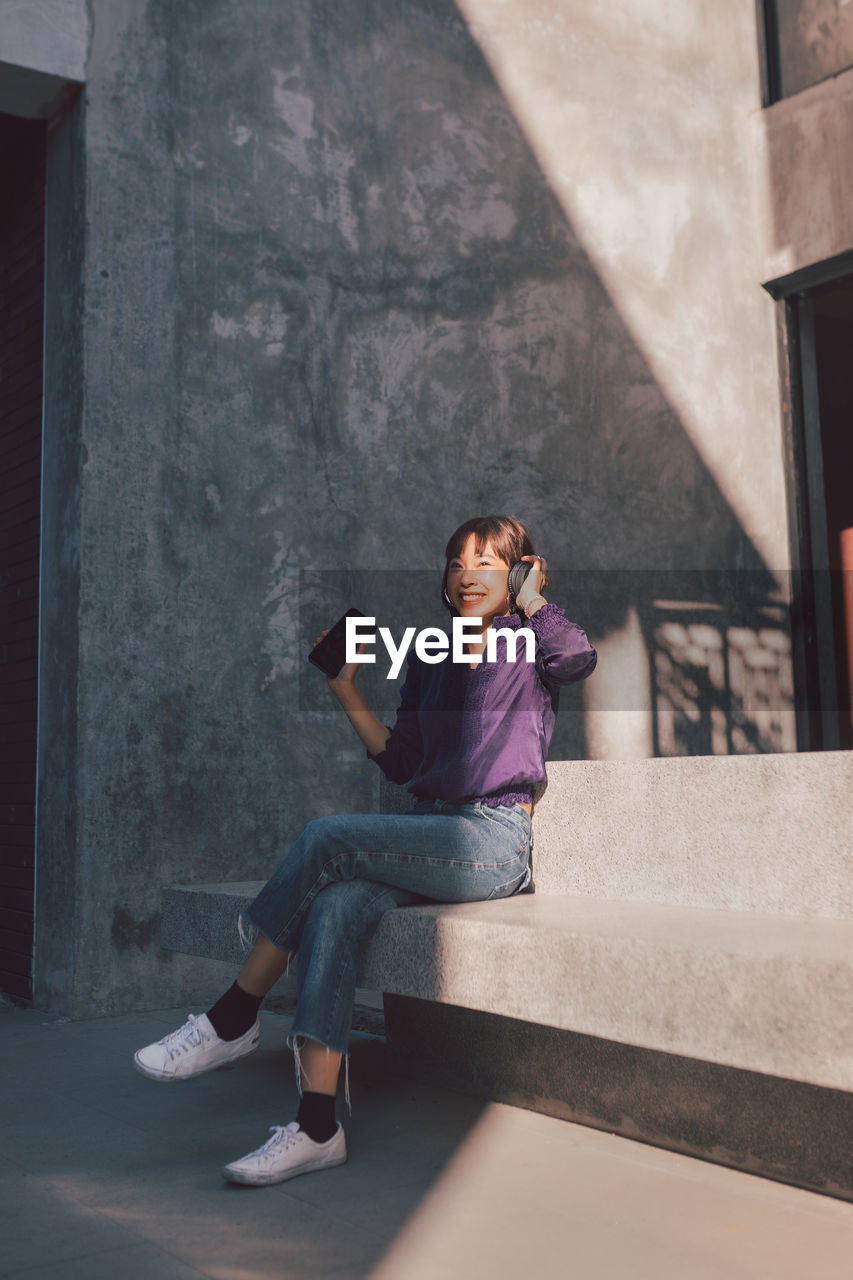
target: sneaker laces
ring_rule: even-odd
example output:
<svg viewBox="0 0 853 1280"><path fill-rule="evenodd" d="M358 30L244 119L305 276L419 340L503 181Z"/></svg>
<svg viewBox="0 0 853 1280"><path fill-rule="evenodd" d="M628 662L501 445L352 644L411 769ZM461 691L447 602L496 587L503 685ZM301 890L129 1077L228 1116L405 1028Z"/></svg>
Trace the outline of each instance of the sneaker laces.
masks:
<svg viewBox="0 0 853 1280"><path fill-rule="evenodd" d="M301 1130L298 1122L294 1121L285 1126L270 1126L269 1131L273 1136L254 1153L254 1157L271 1157L286 1149L290 1146L298 1145Z"/></svg>
<svg viewBox="0 0 853 1280"><path fill-rule="evenodd" d="M165 1048L170 1060L186 1052L191 1048L201 1045L209 1038L200 1024L198 1016L191 1014L185 1024L162 1039L159 1043Z"/></svg>

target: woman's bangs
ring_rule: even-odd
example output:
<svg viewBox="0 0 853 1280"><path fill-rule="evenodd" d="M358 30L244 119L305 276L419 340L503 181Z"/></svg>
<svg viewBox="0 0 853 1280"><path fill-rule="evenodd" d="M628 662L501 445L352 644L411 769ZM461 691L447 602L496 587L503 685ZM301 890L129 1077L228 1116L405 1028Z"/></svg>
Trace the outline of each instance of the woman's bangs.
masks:
<svg viewBox="0 0 853 1280"><path fill-rule="evenodd" d="M532 553L532 544L525 527L514 518L491 516L474 518L466 522L455 531L448 542L445 553L446 564L460 555L471 534L475 536L475 551L479 556L489 542L500 558L510 565L523 555Z"/></svg>

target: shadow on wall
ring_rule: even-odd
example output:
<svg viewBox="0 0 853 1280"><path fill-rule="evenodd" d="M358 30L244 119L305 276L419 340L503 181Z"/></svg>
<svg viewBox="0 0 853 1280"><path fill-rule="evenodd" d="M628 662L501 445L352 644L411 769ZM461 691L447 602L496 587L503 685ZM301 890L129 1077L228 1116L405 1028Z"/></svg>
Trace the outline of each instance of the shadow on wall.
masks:
<svg viewBox="0 0 853 1280"><path fill-rule="evenodd" d="M589 758L643 758L649 756L746 754L797 750L796 723L788 612L762 571L671 572L581 575L592 580L585 595L590 601L590 617L606 619L611 602L610 623L598 643L600 664L611 676L584 689L586 743Z"/></svg>
<svg viewBox="0 0 853 1280"><path fill-rule="evenodd" d="M395 585L403 568L440 574L444 542L456 524L478 512L507 510L526 518L555 571L553 597L586 629L602 653L599 670L585 688L567 691L551 754L556 758L794 749L787 615L781 592L664 395L569 223L464 21L451 0L259 6L256 39L234 39L234 5L221 0L164 9L174 87L179 323L187 423L203 434L207 464L252 502L251 544L227 573L246 646L262 658L262 691L287 704L312 637L352 604L389 626L445 624L436 592L404 619ZM293 608L301 571L341 571L340 591L311 591ZM389 583L355 593L355 566L387 565ZM397 704L391 688L365 685L386 720ZM233 453L233 423L248 416L254 427ZM302 688L299 710L311 713L314 694ZM234 503L216 514L225 536ZM211 569L222 589L222 559Z"/></svg>
<svg viewBox="0 0 853 1280"><path fill-rule="evenodd" d="M645 620L644 632L653 660L654 703L653 712L655 755L724 755L797 750L790 648L783 610L777 605L758 601L743 610L729 612L715 602L654 601Z"/></svg>

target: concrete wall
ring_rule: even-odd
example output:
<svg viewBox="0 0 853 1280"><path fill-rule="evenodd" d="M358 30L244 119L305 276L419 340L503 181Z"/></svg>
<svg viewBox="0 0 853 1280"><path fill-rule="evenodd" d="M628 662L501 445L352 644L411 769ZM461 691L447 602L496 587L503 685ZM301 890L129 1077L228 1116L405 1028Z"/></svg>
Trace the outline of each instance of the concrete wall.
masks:
<svg viewBox="0 0 853 1280"><path fill-rule="evenodd" d="M755 278L748 116L759 95L753 16L734 0L711 6L632 0L604 19L591 3L380 0L233 3L229 0L95 0L76 183L85 207L79 419L45 435L59 458L77 432L70 471L54 471L50 498L73 513L64 539L49 544L55 561L79 538L79 561L58 582L50 641L43 654L39 931L54 949L37 976L40 1002L79 1014L177 1002L220 980L158 952L158 892L167 883L262 877L311 815L375 804L377 774L303 656L312 635L351 602L368 611L415 594L423 620L446 621L431 603L445 539L458 522L482 510L525 515L555 571L554 594L602 646L601 672L565 700L555 757L643 755L660 748L660 706L669 705L671 750L768 750L791 745L783 719L736 740L726 727L733 691L713 683L737 628L746 653L786 644L776 580L787 564L772 305ZM393 714L394 692L376 672L365 684L380 714Z"/></svg>
<svg viewBox="0 0 853 1280"><path fill-rule="evenodd" d="M849 70L752 114L753 177L758 227L756 272L762 281L770 281L853 249L853 149L849 146L853 120L853 70Z"/></svg>
<svg viewBox="0 0 853 1280"><path fill-rule="evenodd" d="M90 17L86 0L0 0L0 112L31 118L47 118L61 110L68 94L69 86L82 84L85 80L90 32Z"/></svg>
<svg viewBox="0 0 853 1280"><path fill-rule="evenodd" d="M80 83L85 82L90 32L90 19L86 0L0 0L0 61L5 64Z"/></svg>
<svg viewBox="0 0 853 1280"><path fill-rule="evenodd" d="M774 0L777 15L781 94L787 96L834 75L853 64L853 18L846 6L846 0L800 0Z"/></svg>

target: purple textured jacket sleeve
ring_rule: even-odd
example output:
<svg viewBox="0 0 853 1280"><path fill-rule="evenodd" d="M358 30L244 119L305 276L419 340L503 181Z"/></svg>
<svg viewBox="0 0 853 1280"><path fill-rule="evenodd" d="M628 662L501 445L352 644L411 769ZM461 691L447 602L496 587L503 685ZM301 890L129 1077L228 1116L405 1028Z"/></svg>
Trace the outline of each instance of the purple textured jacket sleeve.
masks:
<svg viewBox="0 0 853 1280"><path fill-rule="evenodd" d="M419 662L410 652L407 662L406 676L400 693L401 701L397 711L396 719L384 748L380 753L373 755L368 751L367 756L376 763L390 781L403 784L410 781L423 758L424 748L418 718Z"/></svg>
<svg viewBox="0 0 853 1280"><path fill-rule="evenodd" d="M536 637L536 651L535 666L540 677L545 684L566 685L585 679L594 670L597 660L596 651L581 628L568 620L563 610L553 602L547 602L524 623L532 629Z"/></svg>

